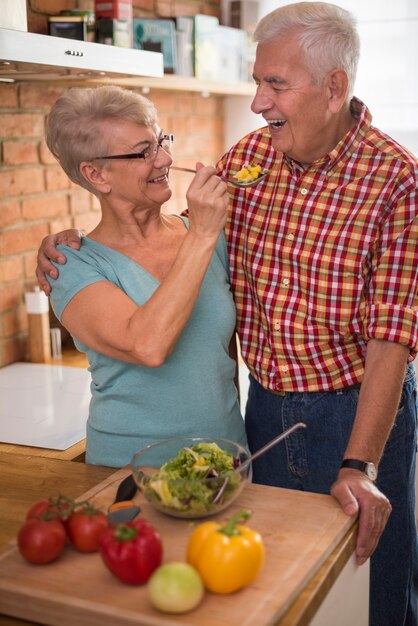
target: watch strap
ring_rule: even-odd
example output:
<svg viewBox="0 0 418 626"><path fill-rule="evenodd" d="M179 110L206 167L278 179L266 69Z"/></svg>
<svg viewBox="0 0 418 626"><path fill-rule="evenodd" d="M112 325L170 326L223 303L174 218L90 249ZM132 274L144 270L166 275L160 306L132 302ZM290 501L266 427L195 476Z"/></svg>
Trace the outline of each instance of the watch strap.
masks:
<svg viewBox="0 0 418 626"><path fill-rule="evenodd" d="M365 472L367 464L366 462L354 459L344 459L341 465L341 468L348 468L355 469L360 471Z"/></svg>
<svg viewBox="0 0 418 626"><path fill-rule="evenodd" d="M361 461L357 459L344 459L341 465L341 468L349 468L354 469L360 471L366 475L370 480L375 481L377 478L377 469L374 464L375 463L369 462Z"/></svg>

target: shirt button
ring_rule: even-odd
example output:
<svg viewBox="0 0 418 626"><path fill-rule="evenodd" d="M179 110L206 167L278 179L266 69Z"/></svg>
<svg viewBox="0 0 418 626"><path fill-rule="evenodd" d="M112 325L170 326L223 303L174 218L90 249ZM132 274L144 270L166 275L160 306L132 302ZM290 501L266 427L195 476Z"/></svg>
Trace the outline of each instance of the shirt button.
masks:
<svg viewBox="0 0 418 626"><path fill-rule="evenodd" d="M288 367L285 365L284 365L280 367L280 369L282 372L286 372L288 371Z"/></svg>
<svg viewBox="0 0 418 626"><path fill-rule="evenodd" d="M284 278L282 281L282 283L284 286L288 286L290 282L288 278Z"/></svg>
<svg viewBox="0 0 418 626"><path fill-rule="evenodd" d="M301 188L300 192L302 195L306 195L308 192L309 191L305 188Z"/></svg>
<svg viewBox="0 0 418 626"><path fill-rule="evenodd" d="M280 323L276 321L274 324L274 329L277 331L281 330L280 329Z"/></svg>
<svg viewBox="0 0 418 626"><path fill-rule="evenodd" d="M293 241L294 239L294 235L293 233L289 233L287 236L288 240Z"/></svg>

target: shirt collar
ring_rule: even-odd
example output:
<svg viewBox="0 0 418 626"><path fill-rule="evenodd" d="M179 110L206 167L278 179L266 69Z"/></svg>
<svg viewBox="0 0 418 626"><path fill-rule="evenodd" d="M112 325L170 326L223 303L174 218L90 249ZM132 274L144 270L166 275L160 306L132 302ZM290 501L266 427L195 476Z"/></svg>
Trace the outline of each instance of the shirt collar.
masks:
<svg viewBox="0 0 418 626"><path fill-rule="evenodd" d="M284 155L284 160L293 173L302 173L308 170L320 170L326 167L328 171L332 170L336 165L340 164L343 160L348 159L355 150L366 135L371 126L372 117L370 112L364 103L354 96L350 103L350 110L352 117L358 122L342 138L336 146L327 154L313 162L308 168L304 168L298 161L295 161L286 155Z"/></svg>
<svg viewBox="0 0 418 626"><path fill-rule="evenodd" d="M328 155L330 169L343 160L348 159L355 151L368 132L371 126L372 116L366 105L357 98L353 97L350 103L350 111L353 118L357 120L357 124L349 130L335 147Z"/></svg>

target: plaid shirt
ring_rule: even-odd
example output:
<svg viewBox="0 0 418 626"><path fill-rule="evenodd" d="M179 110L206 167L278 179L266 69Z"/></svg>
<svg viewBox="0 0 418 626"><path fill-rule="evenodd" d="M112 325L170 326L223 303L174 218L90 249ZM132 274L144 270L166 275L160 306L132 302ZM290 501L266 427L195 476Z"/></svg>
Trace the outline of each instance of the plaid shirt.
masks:
<svg viewBox="0 0 418 626"><path fill-rule="evenodd" d="M354 98L350 106L358 124L348 132L332 151L306 168L273 149L268 129L262 128L245 136L218 163L218 172L229 177L253 160L273 172L258 186L246 189L231 188L232 212L226 229L230 256L231 279L237 310L237 326L243 357L253 376L265 388L274 391L315 391L335 389L362 381L367 340L375 338L396 342L409 346L411 357L415 355L418 345L418 197L417 193L418 163L414 157L390 138L371 126L371 114L362 103Z"/></svg>

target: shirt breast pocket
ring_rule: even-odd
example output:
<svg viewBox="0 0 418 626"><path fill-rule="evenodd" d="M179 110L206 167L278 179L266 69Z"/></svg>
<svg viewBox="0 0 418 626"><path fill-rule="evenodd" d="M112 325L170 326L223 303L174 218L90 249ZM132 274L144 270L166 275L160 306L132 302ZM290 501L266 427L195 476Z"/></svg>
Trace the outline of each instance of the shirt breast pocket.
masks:
<svg viewBox="0 0 418 626"><path fill-rule="evenodd" d="M352 332L354 321L363 301L367 275L364 264L360 256L352 255L326 255L322 254L312 258L305 274L305 280L302 288L306 298L307 315L318 323L338 332Z"/></svg>

